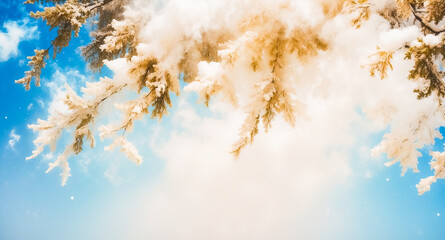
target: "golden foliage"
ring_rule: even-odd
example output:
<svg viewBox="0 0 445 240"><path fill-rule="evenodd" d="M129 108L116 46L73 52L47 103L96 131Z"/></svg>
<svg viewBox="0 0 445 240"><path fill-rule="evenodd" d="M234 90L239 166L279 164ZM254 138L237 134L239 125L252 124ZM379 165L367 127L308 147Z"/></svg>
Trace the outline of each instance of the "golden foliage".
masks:
<svg viewBox="0 0 445 240"><path fill-rule="evenodd" d="M290 53L296 53L301 61L306 61L312 57L316 56L320 50L323 51L327 50L328 46L327 42L319 37L315 30L311 29L306 29L304 30L300 29L296 29L292 31L289 39L286 44L289 46L285 46L290 50Z"/></svg>
<svg viewBox="0 0 445 240"><path fill-rule="evenodd" d="M253 142L254 138L258 133L258 127L260 119L260 114L253 112L251 112L246 118L241 128L240 139L233 145L231 153L236 157L238 157L241 152L242 149Z"/></svg>
<svg viewBox="0 0 445 240"><path fill-rule="evenodd" d="M15 81L15 83L19 84L23 84L26 90L30 90L30 83L33 77L35 80L35 84L36 86L40 86L40 77L42 69L45 67L46 63L45 64L45 59L48 58L48 50L36 50L38 49L34 50L35 55L33 56L28 56L27 58L31 60L28 63L29 66L31 66L31 70L25 72L25 76L24 77L20 79Z"/></svg>
<svg viewBox="0 0 445 240"><path fill-rule="evenodd" d="M31 12L30 16L37 19L41 18L43 20L47 22L47 25L49 25L51 30L58 27L58 34L56 38L52 41L53 53L53 57L55 58L57 53L61 52L61 49L69 45L71 38L72 32L76 38L79 33L81 27L86 21L90 16L90 11L85 7L78 1L74 0L68 0L62 4L57 4L52 7L45 7L43 11Z"/></svg>
<svg viewBox="0 0 445 240"><path fill-rule="evenodd" d="M373 60L373 62L369 64L369 70L371 77L375 77L378 73L380 75L380 79L382 79L382 80L387 77L387 75L388 69L393 70L393 65L392 67L391 61L393 57L394 52L392 51L388 51L380 50L380 48L377 48L378 52L374 54L372 54L369 58Z"/></svg>
<svg viewBox="0 0 445 240"><path fill-rule="evenodd" d="M328 18L332 18L336 16L343 11L344 7L348 0L324 0L326 1L322 2L322 7L324 15Z"/></svg>
<svg viewBox="0 0 445 240"><path fill-rule="evenodd" d="M369 0L353 0L347 3L348 7L349 5L349 10L351 13L355 13L356 15L352 20L352 25L356 27L356 28L360 28L362 23L363 22L368 20L371 14L371 13L370 9L371 5L368 1Z"/></svg>
<svg viewBox="0 0 445 240"><path fill-rule="evenodd" d="M422 79L426 82L421 88L414 90L418 94L418 98L420 99L428 97L434 92L439 100L445 96L445 88L444 79L445 75L443 71L437 65L436 60L445 56L445 44L443 44L443 39L440 44L433 46L426 44L419 38L420 46L413 46L409 48L405 58L414 60L414 65L408 77L409 79L418 80Z"/></svg>
<svg viewBox="0 0 445 240"><path fill-rule="evenodd" d="M101 1L89 0L27 0L24 4L33 4L50 2L56 4L51 7L45 7L43 11L31 12L30 16L37 19L42 19L52 29L57 28L57 35L46 50L35 50L35 55L27 58L32 60L28 63L31 67L31 70L26 72L24 77L15 83L24 84L26 89L29 89L32 78L36 78L36 86L40 86L40 74L45 65L44 61L49 55L50 49L53 49L53 59L65 47L69 45L73 33L76 38L82 26L86 21L97 13L101 13L97 25L101 27L100 29L111 27L111 19L107 23L103 15L116 16L123 10L123 3L127 0L105 0ZM96 67L103 67L103 59L112 59L117 54L107 54L99 56L98 51L99 47L95 38L91 46L82 52L92 64L93 69ZM107 4L116 6L112 12L105 8ZM106 36L99 34L100 45L102 45Z"/></svg>
<svg viewBox="0 0 445 240"><path fill-rule="evenodd" d="M151 95L153 96L148 104L153 107L151 117L160 119L168 113L167 106L172 106L170 96L170 91L172 91L179 95L178 89L174 86L178 84L173 82L178 80L177 78L173 79L171 74L168 70L162 69L159 67L157 59L149 58L144 58L135 62L134 66L129 70L129 74L135 79L138 79L138 92L140 92L143 88L147 87L149 90Z"/></svg>
<svg viewBox="0 0 445 240"><path fill-rule="evenodd" d="M445 10L444 12L445 6L445 1L441 0L430 0L427 2L426 9L427 11L426 20L430 22L435 22L433 23L437 24L441 21L442 21L445 15Z"/></svg>
<svg viewBox="0 0 445 240"><path fill-rule="evenodd" d="M402 19L406 19L411 16L412 10L411 4L415 3L417 1L415 0L396 0L397 10L398 14Z"/></svg>
<svg viewBox="0 0 445 240"><path fill-rule="evenodd" d="M184 52L183 56L181 60L178 65L179 71L183 73L183 80L187 83L194 81L197 76L198 70L198 63L202 61L213 62L219 62L221 59L218 53L218 45L224 42L228 36L223 33L215 32L211 34L203 34L202 39L200 42L195 41L195 44L191 48Z"/></svg>
<svg viewBox="0 0 445 240"><path fill-rule="evenodd" d="M290 125L294 125L296 112L295 105L295 101L291 99L290 94L292 89L285 85L285 80L282 72L287 65L287 57L294 55L303 63L308 61L313 57L317 55L319 51L323 51L327 49L328 45L316 32L313 28L286 29L285 25L275 20L268 22L270 18L264 15L255 16L241 24L241 29L247 32L252 31L261 25L261 32L254 37L250 39L245 43L254 55L251 57L250 68L253 71L267 71L270 75L257 84L256 96L252 104L252 108L248 114L240 130L240 139L233 145L232 152L236 157L244 147L251 143L258 132L258 125L260 120L262 121L266 132L270 129L272 122L279 113ZM228 64L232 65L236 63L239 54L236 48L228 53L226 57ZM268 32L263 32L265 28Z"/></svg>

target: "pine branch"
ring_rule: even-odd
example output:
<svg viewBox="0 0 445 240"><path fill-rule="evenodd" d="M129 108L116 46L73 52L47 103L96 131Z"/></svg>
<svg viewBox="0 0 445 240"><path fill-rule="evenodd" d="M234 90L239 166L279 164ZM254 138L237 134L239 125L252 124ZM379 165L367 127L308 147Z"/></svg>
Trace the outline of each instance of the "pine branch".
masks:
<svg viewBox="0 0 445 240"><path fill-rule="evenodd" d="M96 3L91 3L85 6L85 7L89 8L90 11L93 11L106 5L109 3L113 2L115 0L102 0L104 1L100 1Z"/></svg>
<svg viewBox="0 0 445 240"><path fill-rule="evenodd" d="M423 26L431 32L435 34L436 35L441 34L439 33L445 32L445 28L443 28L441 29L436 26L431 24L430 22L426 21L420 16L417 13L414 4L410 4L411 10L411 11L414 16L421 24Z"/></svg>

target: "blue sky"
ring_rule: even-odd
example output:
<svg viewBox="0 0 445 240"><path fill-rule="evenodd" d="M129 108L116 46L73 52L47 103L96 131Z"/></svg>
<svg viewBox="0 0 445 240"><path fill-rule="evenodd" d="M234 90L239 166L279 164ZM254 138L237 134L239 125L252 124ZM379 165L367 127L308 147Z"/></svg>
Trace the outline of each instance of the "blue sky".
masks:
<svg viewBox="0 0 445 240"><path fill-rule="evenodd" d="M153 148L160 143L185 133L174 117L181 113L181 98L201 119L215 114L201 106L188 105L196 101L196 96L189 94L174 100L175 106L168 117L161 122L146 120L137 123L137 132L130 135L146 160L138 167L119 152L102 152L106 143L100 142L95 149L89 150L71 158L72 176L65 187L60 186L59 168L45 175L50 155L43 155L35 159L26 161L33 148L32 142L36 135L26 127L40 118L46 118L48 106L52 96L50 82L59 83L63 75L71 85L82 86L83 82L97 80L99 75L89 71L77 49L88 42L88 28L84 28L79 37L57 57L57 61L51 59L42 74L42 87L31 87L31 91L25 91L23 87L14 83L28 68L23 61L37 48L47 46L54 35L42 22L29 19L25 13L35 8L2 1L0 5L0 34L9 34L6 25L16 22L19 28L26 29L27 34L21 37L16 54L12 51L0 64L0 70L2 74L2 86L0 90L0 121L1 125L0 148L0 239L10 240L41 239L126 239L129 231L137 232L135 239L144 239L144 223L132 224L137 219L146 219L139 214L146 198L150 199L167 173L165 155ZM444 142L439 140L436 145L422 151L424 157L420 158L420 173L408 172L404 177L400 177L400 168L396 166L387 168L381 163L362 163L359 152L350 151L350 168L355 172L364 173L351 176L331 188L323 189L323 197L317 198L307 207L308 211L296 212L307 217L308 221L290 227L297 230L307 228L314 229L319 225L319 231L314 231L310 239L442 239L445 234L445 181L439 181L432 186L432 191L418 197L415 186L419 179L430 175L428 151L432 149L441 150ZM377 142L380 136L368 136L363 142ZM101 75L112 75L106 69ZM369 172L368 177L357 177ZM151 134L157 132L166 133L162 135ZM177 230L172 226L168 231ZM60 143L67 141L65 136Z"/></svg>

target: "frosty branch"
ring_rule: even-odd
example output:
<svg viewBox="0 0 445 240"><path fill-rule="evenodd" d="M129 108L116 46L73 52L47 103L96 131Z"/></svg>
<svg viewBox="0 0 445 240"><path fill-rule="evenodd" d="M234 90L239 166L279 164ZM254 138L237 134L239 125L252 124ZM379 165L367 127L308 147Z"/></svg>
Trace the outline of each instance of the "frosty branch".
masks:
<svg viewBox="0 0 445 240"><path fill-rule="evenodd" d="M74 128L73 141L50 167L48 171L57 166L63 167L62 181L64 185L70 173L68 157L81 151L86 137L94 147L94 131L91 127L103 104L114 104L109 98L122 90L135 92L138 98L113 105L123 113L123 119L119 123L98 127L100 138L110 137L115 140L106 150L119 146L128 157L139 164L143 158L125 137L125 133L132 130L134 121L140 119L151 111L151 118L162 119L167 113L172 104L170 94L180 95L180 80L187 83L184 90L197 92L202 102L207 106L211 103L212 97L218 95L236 106L240 104L246 109L246 117L240 128L238 141L233 145L232 152L237 157L262 129L267 132L272 126L274 119L279 116L292 126L305 115L305 103L312 93L304 91L302 85L316 87L316 81L312 79L300 79L298 72L308 66L313 66L325 59L339 43L332 40L332 36L339 36L341 32L329 35L329 28L338 27L344 19L348 19L348 27L356 30L377 19L385 24L387 31L415 29L415 39L410 39L386 46L379 46L374 54L370 54L366 67L372 77L378 76L383 80L391 77L391 72L399 67L392 62L402 54L407 62L413 63L405 79L416 82L417 88L413 90L419 100L433 99L436 105L434 110L420 112L403 121L383 115L391 129L372 153L386 153L391 160L388 166L399 161L404 174L408 168L417 170L419 150L442 136L437 130L442 124L444 109L442 102L445 95L444 75L442 63L445 52L443 19L445 14L445 4L440 0L390 0L382 1L360 0L316 1L282 0L276 3L265 1L258 2L230 1L226 3L234 11L227 11L217 4L201 2L205 12L197 12L175 0L166 1L148 0L61 0L47 1L27 0L28 4L43 3L52 5L39 12L31 13L32 17L44 20L52 29L57 28L57 36L46 50L36 50L29 62L31 70L26 72L24 78L16 81L29 89L32 78L40 86L40 75L51 50L54 58L69 44L73 35L77 37L82 26L89 22L94 25L93 41L82 49L82 53L92 70L99 71L107 64L119 63L120 67L113 69L117 74L113 79L103 78L82 88L83 96L79 96L67 86L65 104L70 110L66 113L56 113L30 127L39 132L32 157L37 157L48 144L55 150L55 143L65 129ZM436 179L444 177L441 153L433 153L431 165L435 172L434 176L420 182L418 186L420 195L424 193ZM308 12L315 15L309 17L304 15L301 6L306 6Z"/></svg>

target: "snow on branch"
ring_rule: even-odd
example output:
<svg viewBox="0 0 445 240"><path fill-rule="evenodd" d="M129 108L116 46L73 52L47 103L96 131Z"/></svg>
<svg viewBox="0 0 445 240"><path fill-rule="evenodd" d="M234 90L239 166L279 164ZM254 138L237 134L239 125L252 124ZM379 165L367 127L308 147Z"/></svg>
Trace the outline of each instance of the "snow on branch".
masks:
<svg viewBox="0 0 445 240"><path fill-rule="evenodd" d="M56 148L56 143L63 131L69 128L76 127L73 135L74 139L73 142L65 147L65 151L60 155L54 163L50 163L50 167L48 168L47 172L51 171L54 167L59 166L63 169L62 180L62 185L65 185L67 179L70 175L70 168L67 160L70 155L77 154L83 150L83 142L85 138L90 141L91 147L95 146L95 140L91 130L91 126L98 113L98 108L104 101L124 88L127 84L117 84L109 78L103 78L98 83L90 83L86 88L81 89L85 96L81 97L76 94L74 90L65 84L66 92L63 100L69 111L65 113L60 112L56 112L49 116L48 120L44 120L38 119L37 124L28 125L34 131L38 131L39 135L34 141L36 148L31 155L26 159L31 159L36 157L41 154L46 146L50 146L53 152ZM94 93L94 95L88 95L88 93Z"/></svg>
<svg viewBox="0 0 445 240"><path fill-rule="evenodd" d="M391 129L372 153L386 153L389 159L388 166L399 162L404 174L409 168L417 172L420 149L435 142L441 136L438 129L443 123L445 88L443 66L445 51L444 3L440 0L421 1L403 0L374 1L360 0L325 1L282 0L278 1L226 1L222 5L215 1L195 1L200 7L191 7L180 0L162 1L112 0L27 0L28 4L47 3L51 5L30 16L41 19L52 29L57 29L57 35L48 48L35 51L35 55L29 58L30 70L17 82L29 90L32 79L40 86L40 76L51 51L54 57L78 35L82 26L92 21L91 42L81 50L92 70L100 71L107 62L116 76L85 84L81 97L67 85L62 101L69 111L52 113L47 120L39 120L29 127L39 133L34 142L36 147L29 159L40 155L46 146L55 151L57 141L65 130L72 129L72 142L66 146L55 162L50 164L49 171L58 166L62 168L62 184L66 183L70 173L68 158L81 152L86 141L94 148L95 142L93 124L101 112L101 105L110 104L123 113L121 120L98 128L100 138L110 138L114 141L106 149L120 148L132 161L141 164L142 156L124 134L134 129L134 122L147 116L160 120L167 115L172 104L171 94L179 95L181 91L180 82L184 81L186 91L197 92L200 101L209 106L216 95L245 110L245 120L240 125L238 140L232 145L232 152L236 157L251 143L260 131L269 131L277 117L284 119L290 126L295 126L299 119L304 119L307 103L322 91L326 96L340 86L319 79L351 75L351 86L355 86L354 74L362 69L345 69L346 73L333 73L329 76L318 73L335 61L355 66L356 56L345 56L335 47L342 46L344 51L355 52L353 41L368 41L363 38L354 38L353 34L363 34L361 27L374 31L378 35L373 43L390 42L370 55L364 67L368 68L370 77L380 76L382 86L393 77L391 72L406 70L406 84L387 91L396 91L409 87L409 92L414 91L414 101L428 102L435 107L397 118L381 109L377 111ZM431 165L436 175L422 180L418 186L420 195L429 190L432 183L443 176L443 153L433 152ZM118 103L107 100L124 90L133 92L136 98ZM396 40L383 33L405 33ZM356 51L375 49L375 44ZM403 97L413 97L405 92ZM310 74L302 74L306 69Z"/></svg>

